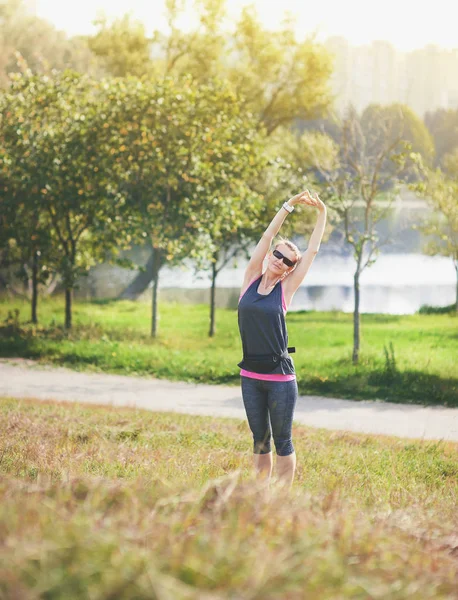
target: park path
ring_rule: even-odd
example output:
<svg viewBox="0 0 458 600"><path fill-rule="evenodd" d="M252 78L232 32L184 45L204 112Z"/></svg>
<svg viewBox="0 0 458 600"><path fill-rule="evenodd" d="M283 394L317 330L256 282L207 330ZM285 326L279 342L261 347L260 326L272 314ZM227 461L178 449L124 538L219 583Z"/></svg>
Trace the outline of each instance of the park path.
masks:
<svg viewBox="0 0 458 600"><path fill-rule="evenodd" d="M147 377L128 376L100 373L77 372L67 368L41 364L31 359L0 359L0 396L23 398L47 399L119 406L129 406L158 411L167 411L221 417L233 417L246 419L240 388L232 386L185 383ZM294 421L305 425L335 430L343 430L375 434L386 434L401 437L458 441L458 408L430 407L390 403L379 401L355 401L315 396L299 396L296 407Z"/></svg>

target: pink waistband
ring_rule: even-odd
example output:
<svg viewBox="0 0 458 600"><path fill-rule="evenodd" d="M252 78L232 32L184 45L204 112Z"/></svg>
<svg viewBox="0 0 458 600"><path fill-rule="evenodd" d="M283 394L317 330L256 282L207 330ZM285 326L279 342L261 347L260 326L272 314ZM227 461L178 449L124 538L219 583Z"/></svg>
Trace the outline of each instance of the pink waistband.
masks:
<svg viewBox="0 0 458 600"><path fill-rule="evenodd" d="M247 371L241 368L240 375L245 377L263 380L272 381L290 381L296 379L296 374L263 374Z"/></svg>

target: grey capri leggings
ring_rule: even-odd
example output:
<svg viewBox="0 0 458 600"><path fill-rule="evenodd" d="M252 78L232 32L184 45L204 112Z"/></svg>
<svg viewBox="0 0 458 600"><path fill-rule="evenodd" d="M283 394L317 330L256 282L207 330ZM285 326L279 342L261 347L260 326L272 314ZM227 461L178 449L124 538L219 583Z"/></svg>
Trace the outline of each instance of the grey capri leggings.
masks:
<svg viewBox="0 0 458 600"><path fill-rule="evenodd" d="M253 435L255 454L268 454L271 450L271 438L273 434L276 451L278 456L287 456L294 452L292 440L292 430L293 416L298 394L297 381L274 381L260 380L241 376L241 382L242 396L250 429Z"/></svg>

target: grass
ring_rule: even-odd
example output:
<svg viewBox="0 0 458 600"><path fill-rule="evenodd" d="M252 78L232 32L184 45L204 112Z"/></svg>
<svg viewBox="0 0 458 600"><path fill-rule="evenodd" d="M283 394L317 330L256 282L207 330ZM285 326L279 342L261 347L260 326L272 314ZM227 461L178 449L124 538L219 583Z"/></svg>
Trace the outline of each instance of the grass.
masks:
<svg viewBox="0 0 458 600"><path fill-rule="evenodd" d="M61 298L40 300L39 311L40 324L36 326L29 323L30 305L21 301L0 301L0 355L4 357L24 357L71 367L75 369L139 375L195 382L239 384L239 371L237 364L241 358L241 346L238 331L236 310L217 309L217 335L208 339L208 306L202 305L159 304L159 335L155 340L150 337L151 305L137 302L109 300L88 302L75 301L73 314L74 326L71 332L64 331L64 304ZM353 315L336 311L328 312L302 311L288 314L287 319L290 345L296 346L297 352L294 356L300 393L354 399L380 399L389 401L433 405L458 406L458 380L456 372L456 357L458 353L457 314L419 314L402 316L364 313L361 317L361 348L359 366L352 365ZM8 318L8 313L19 310L19 318Z"/></svg>
<svg viewBox="0 0 458 600"><path fill-rule="evenodd" d="M59 600L97 598L123 600L170 599L222 600L227 599L297 600L301 599L450 599L458 597L458 475L457 444L325 431L294 424L293 437L298 461L295 482L288 498L274 492L270 501L262 501L262 489L254 480L252 466L252 440L247 421L120 408L2 398L0 402L0 599L5 600L25 598Z"/></svg>

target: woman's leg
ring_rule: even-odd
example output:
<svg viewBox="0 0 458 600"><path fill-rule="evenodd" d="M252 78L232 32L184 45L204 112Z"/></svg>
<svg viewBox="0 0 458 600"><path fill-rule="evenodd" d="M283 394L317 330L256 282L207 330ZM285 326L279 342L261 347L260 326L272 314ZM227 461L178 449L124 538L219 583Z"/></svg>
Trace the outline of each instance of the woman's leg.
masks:
<svg viewBox="0 0 458 600"><path fill-rule="evenodd" d="M283 456L277 455L276 470L277 477L279 482L284 485L287 490L291 488L294 478L295 471L296 467L296 453L294 452L287 456Z"/></svg>
<svg viewBox="0 0 458 600"><path fill-rule="evenodd" d="M273 465L273 459L272 450L266 454L258 454L254 453L254 466L258 479L262 480L263 479L270 481Z"/></svg>
<svg viewBox="0 0 458 600"><path fill-rule="evenodd" d="M253 435L254 467L258 479L266 479L270 481L273 464L271 446L271 431L268 410L268 394L263 381L241 376L242 396L250 429Z"/></svg>
<svg viewBox="0 0 458 600"><path fill-rule="evenodd" d="M289 490L293 482L296 466L296 456L292 440L292 426L295 406L297 401L298 391L296 380L282 382L269 382L269 391L268 402L273 436L277 454L276 469L276 473L279 483Z"/></svg>

